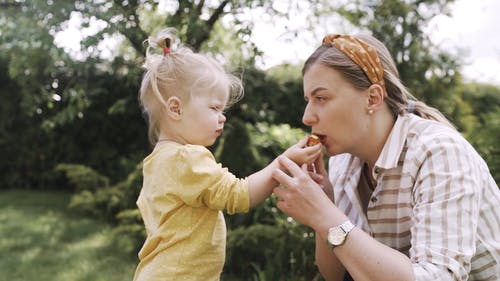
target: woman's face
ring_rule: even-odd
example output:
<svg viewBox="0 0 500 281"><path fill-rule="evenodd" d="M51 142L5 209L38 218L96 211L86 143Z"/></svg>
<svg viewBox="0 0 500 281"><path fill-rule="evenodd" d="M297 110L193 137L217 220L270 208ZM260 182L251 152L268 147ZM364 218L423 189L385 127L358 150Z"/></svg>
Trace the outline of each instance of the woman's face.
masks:
<svg viewBox="0 0 500 281"><path fill-rule="evenodd" d="M363 144L370 141L368 132L369 124L368 112L369 100L369 96L368 91L360 90L353 87L348 81L344 79L339 71L317 63L310 67L303 77L304 87L304 96L307 102L302 120L305 125L310 126L312 132L320 137L328 155L334 155L344 153L350 153L356 155L362 148Z"/></svg>

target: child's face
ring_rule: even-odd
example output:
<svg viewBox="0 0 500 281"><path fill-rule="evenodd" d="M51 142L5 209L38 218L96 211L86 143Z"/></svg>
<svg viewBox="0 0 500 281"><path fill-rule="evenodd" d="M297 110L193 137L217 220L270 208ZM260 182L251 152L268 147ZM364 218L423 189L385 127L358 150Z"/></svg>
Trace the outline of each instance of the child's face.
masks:
<svg viewBox="0 0 500 281"><path fill-rule="evenodd" d="M227 103L228 96L226 93L215 92L207 94L201 94L198 96L194 95L183 108L182 112L184 128L185 129L183 138L185 139L186 143L205 146L209 146L213 145L217 137L219 137L222 133L226 119L223 111Z"/></svg>

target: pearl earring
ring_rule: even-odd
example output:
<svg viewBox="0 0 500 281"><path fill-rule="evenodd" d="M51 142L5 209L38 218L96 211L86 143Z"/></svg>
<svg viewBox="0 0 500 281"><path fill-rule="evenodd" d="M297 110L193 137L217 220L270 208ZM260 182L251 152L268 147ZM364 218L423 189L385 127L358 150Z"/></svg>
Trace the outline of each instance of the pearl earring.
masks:
<svg viewBox="0 0 500 281"><path fill-rule="evenodd" d="M369 115L373 114L373 110L370 109L368 112L368 114L371 114Z"/></svg>

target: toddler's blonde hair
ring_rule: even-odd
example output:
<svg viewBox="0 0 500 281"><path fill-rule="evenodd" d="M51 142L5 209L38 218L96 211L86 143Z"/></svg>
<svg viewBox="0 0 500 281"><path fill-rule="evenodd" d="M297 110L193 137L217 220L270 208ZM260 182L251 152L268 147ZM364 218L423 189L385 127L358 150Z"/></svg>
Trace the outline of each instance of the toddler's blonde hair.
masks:
<svg viewBox="0 0 500 281"><path fill-rule="evenodd" d="M173 95L186 102L194 95L208 94L217 91L227 92L228 98L227 108L242 98L244 93L241 79L225 71L222 65L214 59L206 55L194 52L189 48L178 43L174 37L175 29L170 28L161 31L154 36L150 37L145 41L148 45L144 65L145 70L139 94L140 103L148 122L148 134L149 140L153 145L157 142L161 127L162 109L166 104L166 100ZM173 45L177 45L176 49Z"/></svg>

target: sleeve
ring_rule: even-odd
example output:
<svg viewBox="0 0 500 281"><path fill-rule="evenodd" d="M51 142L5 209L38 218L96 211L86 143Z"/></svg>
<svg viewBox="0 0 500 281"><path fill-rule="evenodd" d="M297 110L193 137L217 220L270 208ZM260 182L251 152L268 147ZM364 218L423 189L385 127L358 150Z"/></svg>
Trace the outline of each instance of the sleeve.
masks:
<svg viewBox="0 0 500 281"><path fill-rule="evenodd" d="M249 187L247 179L240 179L235 176L220 164L216 162L212 154L209 150L202 146L186 145L174 156L178 168L174 176L182 188L180 188L174 191L181 200L187 204L195 207L206 206L212 209L225 210L230 214L249 211L250 206L249 191Z"/></svg>
<svg viewBox="0 0 500 281"><path fill-rule="evenodd" d="M472 257L475 251L476 231L478 221L480 196L479 188L479 172L474 163L475 157L465 140L454 137L439 137L421 144L419 171L415 179L415 184L413 196L413 225L411 229L411 248L409 253L413 264L415 279L419 281L452 280L468 280Z"/></svg>

